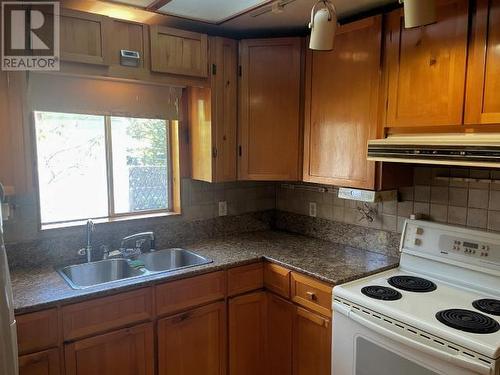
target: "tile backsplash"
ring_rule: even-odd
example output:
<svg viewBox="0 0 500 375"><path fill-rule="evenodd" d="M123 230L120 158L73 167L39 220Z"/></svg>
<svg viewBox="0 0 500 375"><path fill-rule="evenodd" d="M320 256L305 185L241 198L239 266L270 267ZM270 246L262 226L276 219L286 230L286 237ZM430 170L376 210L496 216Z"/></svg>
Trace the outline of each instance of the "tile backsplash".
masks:
<svg viewBox="0 0 500 375"><path fill-rule="evenodd" d="M404 220L412 214L420 214L422 218L438 222L496 231L500 231L500 171L496 170L471 169L463 168L436 168L424 166L414 168L414 186L399 188L399 201L388 201L381 203L364 205L364 203L340 199L336 195L337 189L331 189L326 193L296 189L291 189L281 184L277 186L277 209L283 211L305 215L309 215L309 202L315 202L317 206L317 217L338 222L397 232L401 232ZM363 207L374 210L373 222L368 221L360 211ZM497 181L491 183L487 181L492 179Z"/></svg>

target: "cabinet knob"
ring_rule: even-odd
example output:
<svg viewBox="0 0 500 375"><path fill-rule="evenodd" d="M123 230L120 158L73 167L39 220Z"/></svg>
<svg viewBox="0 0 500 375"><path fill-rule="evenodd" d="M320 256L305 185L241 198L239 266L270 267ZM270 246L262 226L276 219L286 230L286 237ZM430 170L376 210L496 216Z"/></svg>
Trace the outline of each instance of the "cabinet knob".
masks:
<svg viewBox="0 0 500 375"><path fill-rule="evenodd" d="M308 292L310 291L306 292L307 297L312 301L316 301L317 299L317 297L315 293L313 292Z"/></svg>

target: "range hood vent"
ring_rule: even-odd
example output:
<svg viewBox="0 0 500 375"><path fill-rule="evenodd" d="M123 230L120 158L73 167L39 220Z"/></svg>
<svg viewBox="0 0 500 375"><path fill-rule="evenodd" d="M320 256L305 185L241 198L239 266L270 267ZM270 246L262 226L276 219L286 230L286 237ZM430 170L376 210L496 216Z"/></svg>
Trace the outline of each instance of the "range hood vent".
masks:
<svg viewBox="0 0 500 375"><path fill-rule="evenodd" d="M473 133L467 134L441 134L419 135L403 135L391 136L385 139L368 141L368 160L377 161L424 164L453 165L458 166L500 168L500 133Z"/></svg>

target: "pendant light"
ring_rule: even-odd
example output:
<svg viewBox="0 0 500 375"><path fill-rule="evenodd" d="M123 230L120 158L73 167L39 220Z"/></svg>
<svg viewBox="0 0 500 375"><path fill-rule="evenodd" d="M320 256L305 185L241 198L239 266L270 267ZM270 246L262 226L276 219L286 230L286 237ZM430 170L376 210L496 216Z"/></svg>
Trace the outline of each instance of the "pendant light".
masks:
<svg viewBox="0 0 500 375"><path fill-rule="evenodd" d="M412 28L432 24L437 21L436 8L436 0L399 0L399 2L404 4L404 10L405 28Z"/></svg>
<svg viewBox="0 0 500 375"><path fill-rule="evenodd" d="M328 0L319 0L312 9L311 14L311 21L309 25L311 32L309 48L313 50L326 51L332 50L338 22L335 6ZM322 4L323 8L317 8Z"/></svg>

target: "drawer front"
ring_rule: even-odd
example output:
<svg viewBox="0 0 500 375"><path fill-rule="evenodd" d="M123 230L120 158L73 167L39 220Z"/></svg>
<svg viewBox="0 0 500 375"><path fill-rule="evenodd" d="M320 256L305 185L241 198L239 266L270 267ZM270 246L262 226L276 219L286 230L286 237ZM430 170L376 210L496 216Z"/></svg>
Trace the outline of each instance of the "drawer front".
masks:
<svg viewBox="0 0 500 375"><path fill-rule="evenodd" d="M292 300L296 303L319 313L330 318L332 307L332 287L326 284L313 279L294 272L291 273L291 290Z"/></svg>
<svg viewBox="0 0 500 375"><path fill-rule="evenodd" d="M263 276L263 263L259 262L245 266L236 267L228 270L228 295L231 296L244 293L263 288L264 283Z"/></svg>
<svg viewBox="0 0 500 375"><path fill-rule="evenodd" d="M46 351L20 356L18 361L19 365L19 375L61 375L61 367L59 349L52 349Z"/></svg>
<svg viewBox="0 0 500 375"><path fill-rule="evenodd" d="M286 298L290 298L290 276L291 272L287 269L281 266L271 263L264 263L264 284L267 289L281 296Z"/></svg>
<svg viewBox="0 0 500 375"><path fill-rule="evenodd" d="M35 352L58 346L58 313L56 308L24 315L16 316L17 326L17 336L19 352L20 355Z"/></svg>
<svg viewBox="0 0 500 375"><path fill-rule="evenodd" d="M163 315L179 311L184 309L219 300L225 298L226 291L225 284L225 271L220 271L213 273L171 282L156 286L155 292L156 298L156 311L158 315Z"/></svg>
<svg viewBox="0 0 500 375"><path fill-rule="evenodd" d="M149 320L152 318L152 302L151 287L138 290L119 294L66 306L62 308L64 340L71 340L83 337L117 328L123 327L133 323Z"/></svg>

